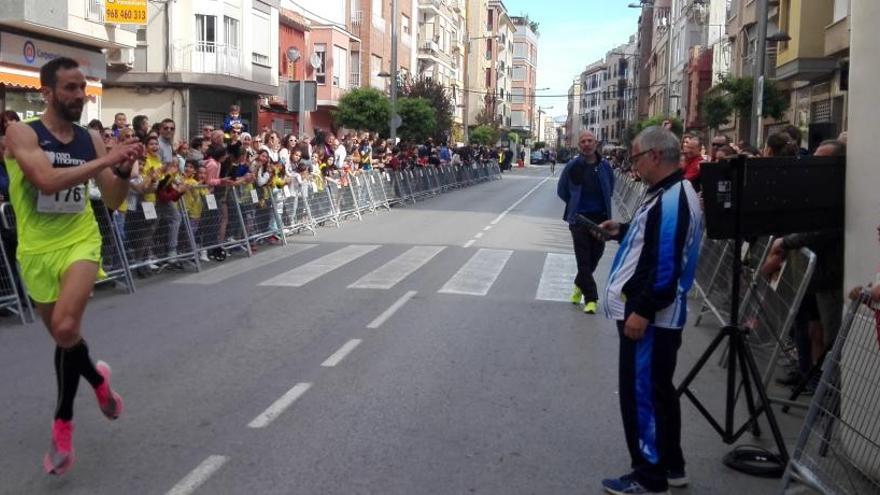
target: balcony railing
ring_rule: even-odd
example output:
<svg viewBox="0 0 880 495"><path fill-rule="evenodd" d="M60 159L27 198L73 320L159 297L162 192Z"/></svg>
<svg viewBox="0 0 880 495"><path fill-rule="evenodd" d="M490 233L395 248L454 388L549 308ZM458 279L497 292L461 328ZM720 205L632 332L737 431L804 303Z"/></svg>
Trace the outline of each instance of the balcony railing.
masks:
<svg viewBox="0 0 880 495"><path fill-rule="evenodd" d="M104 23L104 0L85 0L85 7L86 19L92 21L99 23Z"/></svg>
<svg viewBox="0 0 880 495"><path fill-rule="evenodd" d="M363 10L352 11L350 17L350 32L356 36L360 38L363 24Z"/></svg>
<svg viewBox="0 0 880 495"><path fill-rule="evenodd" d="M189 44L173 45L173 67L175 71L218 74L240 77L243 75L242 71L241 52L238 47L218 44L210 42L198 42Z"/></svg>
<svg viewBox="0 0 880 495"><path fill-rule="evenodd" d="M356 72L354 72L349 74L349 87L352 89L359 88L360 86L360 73Z"/></svg>

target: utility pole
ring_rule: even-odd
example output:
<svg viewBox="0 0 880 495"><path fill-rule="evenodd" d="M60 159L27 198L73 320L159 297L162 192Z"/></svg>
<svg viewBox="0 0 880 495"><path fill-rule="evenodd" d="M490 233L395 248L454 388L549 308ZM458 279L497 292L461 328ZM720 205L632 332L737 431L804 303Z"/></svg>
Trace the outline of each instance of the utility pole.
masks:
<svg viewBox="0 0 880 495"><path fill-rule="evenodd" d="M675 22L674 15L676 8L677 0L672 0L668 16L667 35L667 59L666 84L664 107L664 113L667 118L671 118L671 75L673 67L673 35L672 37L673 26Z"/></svg>
<svg viewBox="0 0 880 495"><path fill-rule="evenodd" d="M768 18L768 0L757 0L756 9L757 33L755 58L754 61L754 82L751 114L750 137L749 142L760 149L763 137L762 120L761 116L763 112L763 94L765 74L766 49Z"/></svg>
<svg viewBox="0 0 880 495"><path fill-rule="evenodd" d="M469 109L469 88L468 71L469 61L470 43L469 32L465 28L464 43L463 84L463 116L462 120L463 124L463 137L465 145L469 145L469 131L468 127Z"/></svg>
<svg viewBox="0 0 880 495"><path fill-rule="evenodd" d="M397 128L400 124L396 108L397 99L398 71L398 0L391 0L391 44L391 71L390 104L391 108L389 124L390 132L390 139L396 142L397 132Z"/></svg>

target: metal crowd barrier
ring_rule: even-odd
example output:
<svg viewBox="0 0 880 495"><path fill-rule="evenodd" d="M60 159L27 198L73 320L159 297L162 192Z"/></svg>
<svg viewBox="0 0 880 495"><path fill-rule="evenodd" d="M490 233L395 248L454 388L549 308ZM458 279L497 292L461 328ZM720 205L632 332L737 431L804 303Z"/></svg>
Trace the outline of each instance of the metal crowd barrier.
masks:
<svg viewBox="0 0 880 495"><path fill-rule="evenodd" d="M812 493L858 495L880 492L880 424L877 420L877 413L880 409L880 305L872 304L867 293L862 293L849 307L831 351L826 355L820 380L781 484L780 494L804 493L807 487Z"/></svg>
<svg viewBox="0 0 880 495"><path fill-rule="evenodd" d="M266 243L288 243L288 237L306 231L314 234L319 226L338 226L346 219L361 219L364 213L374 213L465 186L500 178L500 170L496 162L463 165L445 165L394 171L384 170L359 171L353 174L334 172L328 177L313 177L305 182L276 187L272 185L202 186L193 187L174 202L157 202L156 198L131 192L122 211L110 211L100 199L92 199L92 205L102 238L102 267L108 277L98 283L112 283L130 293L136 291L135 275L142 277L164 270L201 270L205 260L222 261L229 255L252 256L256 245ZM4 245L0 244L0 307L19 317L22 322L33 321L34 313L21 282L13 253L7 253ZM0 203L0 235L7 236L15 233L15 218L10 203Z"/></svg>

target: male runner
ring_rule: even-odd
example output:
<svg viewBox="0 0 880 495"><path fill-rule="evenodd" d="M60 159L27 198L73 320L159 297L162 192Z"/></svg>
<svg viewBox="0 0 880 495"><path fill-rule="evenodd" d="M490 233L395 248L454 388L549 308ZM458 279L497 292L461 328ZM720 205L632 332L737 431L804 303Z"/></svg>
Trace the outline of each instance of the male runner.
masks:
<svg viewBox="0 0 880 495"><path fill-rule="evenodd" d="M87 191L87 180L94 178L108 207L117 208L126 196L133 161L141 152L142 146L132 138L106 151L100 135L73 123L80 120L85 98L86 81L75 60L61 57L44 64L40 73L42 95L47 104L45 112L40 118L11 125L6 134L6 163L10 178L10 199L16 215L19 244L17 254L22 277L43 321L56 344L54 360L58 390L50 450L44 458L44 467L48 474L62 475L72 466L74 459L72 443L73 423L73 403L80 377L84 377L94 388L101 411L110 419L116 419L122 411L123 401L110 387L110 369L104 362L92 363L86 343L80 335L80 325L93 285L100 273L101 238Z"/></svg>

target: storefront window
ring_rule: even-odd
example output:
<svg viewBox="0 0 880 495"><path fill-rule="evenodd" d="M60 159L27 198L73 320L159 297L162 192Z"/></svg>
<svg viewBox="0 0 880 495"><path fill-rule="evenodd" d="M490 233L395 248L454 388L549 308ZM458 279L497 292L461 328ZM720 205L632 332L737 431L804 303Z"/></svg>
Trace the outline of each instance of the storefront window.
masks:
<svg viewBox="0 0 880 495"><path fill-rule="evenodd" d="M6 103L5 101L6 110L12 110L16 112L22 120L37 117L43 113L45 105L41 94L37 91L6 87Z"/></svg>

